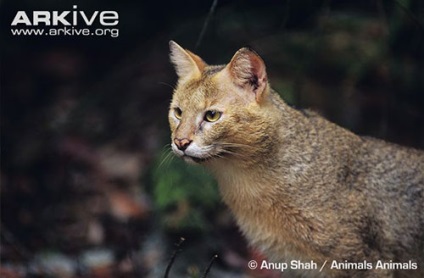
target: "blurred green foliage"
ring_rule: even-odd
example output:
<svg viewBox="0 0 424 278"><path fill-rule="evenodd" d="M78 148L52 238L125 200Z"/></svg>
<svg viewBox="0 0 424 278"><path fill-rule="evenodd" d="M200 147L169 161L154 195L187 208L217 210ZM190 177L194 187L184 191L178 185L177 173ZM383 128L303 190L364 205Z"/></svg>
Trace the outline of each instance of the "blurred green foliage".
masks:
<svg viewBox="0 0 424 278"><path fill-rule="evenodd" d="M210 223L207 219L208 212L215 208L219 201L219 196L216 184L212 177L202 168L198 166L189 165L181 159L177 158L169 151L160 154L158 159L156 160L153 172L153 198L159 212L162 216L161 223L166 229L174 231L182 230L201 231L207 230Z"/></svg>

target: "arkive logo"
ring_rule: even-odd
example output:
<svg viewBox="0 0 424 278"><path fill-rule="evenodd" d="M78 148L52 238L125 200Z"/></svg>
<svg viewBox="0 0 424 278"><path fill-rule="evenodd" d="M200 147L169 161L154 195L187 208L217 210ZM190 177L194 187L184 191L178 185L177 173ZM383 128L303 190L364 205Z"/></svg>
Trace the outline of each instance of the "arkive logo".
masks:
<svg viewBox="0 0 424 278"><path fill-rule="evenodd" d="M116 27L119 23L119 14L115 11L100 11L86 12L82 10L79 10L77 5L73 5L73 9L64 11L36 11L28 12L18 10L11 23L11 31L14 36L18 35L53 36L106 36L117 37L119 34L119 29L110 27Z"/></svg>
<svg viewBox="0 0 424 278"><path fill-rule="evenodd" d="M115 11L95 11L90 15L83 11L76 10L78 5L73 6L74 11L32 11L32 21L25 11L18 11L13 20L10 26L16 26L19 24L23 24L27 26L38 26L43 23L46 26L59 26L59 24L66 26L75 26L80 23L85 23L86 26L92 26L97 19L102 26L116 26L119 22L119 14Z"/></svg>

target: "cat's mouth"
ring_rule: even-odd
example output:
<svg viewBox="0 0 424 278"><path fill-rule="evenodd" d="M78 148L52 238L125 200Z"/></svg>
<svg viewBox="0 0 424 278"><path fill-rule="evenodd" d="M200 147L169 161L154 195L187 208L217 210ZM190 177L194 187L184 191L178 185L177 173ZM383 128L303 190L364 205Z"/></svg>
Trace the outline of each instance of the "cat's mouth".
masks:
<svg viewBox="0 0 424 278"><path fill-rule="evenodd" d="M216 158L220 158L226 155L226 152L223 150L221 150L215 146L209 145L206 147L200 147L194 142L184 150L179 149L175 144L171 145L174 153L178 156L184 159L187 163L192 163L199 164L207 162Z"/></svg>

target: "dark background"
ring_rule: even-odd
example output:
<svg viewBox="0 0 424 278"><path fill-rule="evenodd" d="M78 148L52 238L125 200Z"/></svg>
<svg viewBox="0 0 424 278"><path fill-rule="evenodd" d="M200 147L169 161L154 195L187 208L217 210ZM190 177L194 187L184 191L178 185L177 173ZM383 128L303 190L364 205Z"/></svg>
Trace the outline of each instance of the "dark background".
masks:
<svg viewBox="0 0 424 278"><path fill-rule="evenodd" d="M302 108L312 108L331 120L355 132L418 148L424 148L424 2L418 0L300 1L216 1L216 6L210 1L76 1L0 1L1 82L1 277L162 277L179 237L185 237L169 277L199 277L215 253L219 256L207 277L240 277L245 273L259 277L271 277L275 274L248 271L247 260L262 257L257 251L247 248L230 215L221 203L213 180L201 169L186 166L170 154L167 112L176 76L168 60L168 41L172 39L201 56L207 62L213 64L227 63L237 49L247 45L257 50L266 62L271 84L289 104ZM119 12L119 37L45 36L12 36L10 25L17 11L72 10L73 5L90 15L94 11L112 10Z"/></svg>

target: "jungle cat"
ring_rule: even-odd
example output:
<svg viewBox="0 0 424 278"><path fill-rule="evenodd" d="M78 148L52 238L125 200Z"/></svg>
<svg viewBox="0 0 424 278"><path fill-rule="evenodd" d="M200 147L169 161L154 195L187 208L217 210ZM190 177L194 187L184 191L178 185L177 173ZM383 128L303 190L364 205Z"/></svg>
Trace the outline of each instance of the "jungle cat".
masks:
<svg viewBox="0 0 424 278"><path fill-rule="evenodd" d="M256 52L248 48L238 50L227 65L209 66L198 56L170 41L170 59L175 67L178 78L169 111L169 120L172 133L172 151L189 163L201 164L213 173L218 182L222 198L231 210L242 232L251 244L264 252L271 262L290 262L294 260L317 263L317 270L293 270L292 277L424 277L424 152L372 138L359 136L329 121L317 114L294 109L287 105L269 85L264 62ZM381 270L382 263L387 263Z"/></svg>

